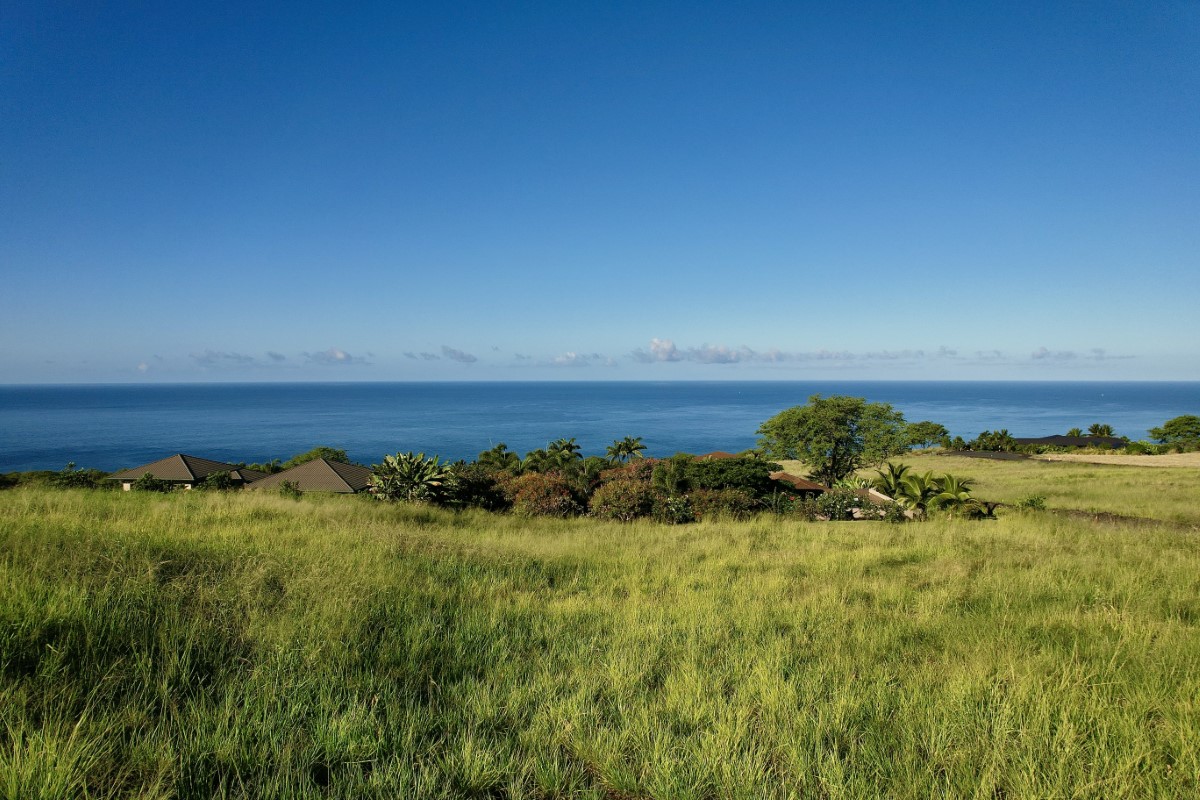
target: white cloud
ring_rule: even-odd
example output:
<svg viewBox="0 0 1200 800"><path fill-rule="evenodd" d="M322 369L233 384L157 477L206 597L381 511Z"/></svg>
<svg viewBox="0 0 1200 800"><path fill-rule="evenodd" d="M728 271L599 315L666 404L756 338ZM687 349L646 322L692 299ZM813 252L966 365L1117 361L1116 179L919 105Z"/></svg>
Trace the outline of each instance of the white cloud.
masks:
<svg viewBox="0 0 1200 800"><path fill-rule="evenodd" d="M340 365L363 364L369 363L364 359L354 356L345 351L335 347L332 347L327 350L315 353L302 353L305 360L312 364L329 365Z"/></svg>
<svg viewBox="0 0 1200 800"><path fill-rule="evenodd" d="M580 353L569 351L554 358L549 362L550 366L584 367L594 364L599 364L605 366L615 366L616 362L612 359L598 353Z"/></svg>

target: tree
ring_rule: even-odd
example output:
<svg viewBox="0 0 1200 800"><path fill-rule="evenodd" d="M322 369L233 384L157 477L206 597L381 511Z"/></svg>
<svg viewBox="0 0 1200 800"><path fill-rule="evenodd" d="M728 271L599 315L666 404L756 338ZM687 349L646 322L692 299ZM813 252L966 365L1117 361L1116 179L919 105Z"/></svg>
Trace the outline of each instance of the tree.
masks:
<svg viewBox="0 0 1200 800"><path fill-rule="evenodd" d="M1083 432L1080 428L1076 427L1068 430L1065 435L1069 437L1073 437L1080 438L1084 436Z"/></svg>
<svg viewBox="0 0 1200 800"><path fill-rule="evenodd" d="M1107 437L1112 437L1114 434L1114 430L1112 426L1108 424L1094 423L1088 427L1088 433L1090 436Z"/></svg>
<svg viewBox="0 0 1200 800"><path fill-rule="evenodd" d="M1149 432L1151 437L1164 444L1187 443L1200 441L1200 416L1192 415L1183 415L1171 419L1164 423L1162 427L1151 428Z"/></svg>
<svg viewBox="0 0 1200 800"><path fill-rule="evenodd" d="M296 455L280 466L284 470L312 461L323 458L331 461L350 462L345 450L322 446L318 446L307 452Z"/></svg>
<svg viewBox="0 0 1200 800"><path fill-rule="evenodd" d="M479 453L477 460L477 464L491 469L507 471L518 475L521 470L521 458L516 452L510 451L505 443L501 442L490 449Z"/></svg>
<svg viewBox="0 0 1200 800"><path fill-rule="evenodd" d="M565 460L573 460L581 457L581 446L577 444L575 438L573 437L568 439L564 438L557 439L549 444L546 451L551 455L565 457Z"/></svg>
<svg viewBox="0 0 1200 800"><path fill-rule="evenodd" d="M606 449L606 455L613 464L622 463L634 458L644 458L643 451L647 448L640 437L627 437L620 440L616 440Z"/></svg>
<svg viewBox="0 0 1200 800"><path fill-rule="evenodd" d="M759 427L759 444L770 457L781 459L800 459L810 468L812 478L829 486L862 467L880 464L889 457L905 451L909 445L905 421L902 414L886 403L869 403L863 398L836 396L825 398L815 393L806 405L793 407L777 414Z"/></svg>
<svg viewBox="0 0 1200 800"><path fill-rule="evenodd" d="M1016 451L1018 444L1006 428L994 432L990 431L984 431L974 440L967 444L970 449L976 451L1009 452Z"/></svg>
<svg viewBox="0 0 1200 800"><path fill-rule="evenodd" d="M931 447L942 443L948 440L949 436L948 430L941 424L930 421L920 421L908 425L906 430L910 446L919 447Z"/></svg>

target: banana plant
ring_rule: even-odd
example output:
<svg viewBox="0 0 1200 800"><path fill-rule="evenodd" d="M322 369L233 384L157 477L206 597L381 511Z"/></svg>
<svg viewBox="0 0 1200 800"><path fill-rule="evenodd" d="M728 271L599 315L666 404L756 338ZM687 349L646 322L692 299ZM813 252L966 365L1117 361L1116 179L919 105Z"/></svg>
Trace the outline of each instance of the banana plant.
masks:
<svg viewBox="0 0 1200 800"><path fill-rule="evenodd" d="M426 458L424 453L408 453L385 456L381 464L373 466L369 490L377 498L385 500L416 502L437 502L444 496L447 485L452 478L451 464L447 462L440 462L437 456Z"/></svg>

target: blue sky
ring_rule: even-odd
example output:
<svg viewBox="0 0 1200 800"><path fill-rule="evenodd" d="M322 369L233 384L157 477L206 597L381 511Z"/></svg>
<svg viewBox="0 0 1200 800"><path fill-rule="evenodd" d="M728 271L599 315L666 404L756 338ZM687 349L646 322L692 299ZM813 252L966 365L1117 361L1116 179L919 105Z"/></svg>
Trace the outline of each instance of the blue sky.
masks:
<svg viewBox="0 0 1200 800"><path fill-rule="evenodd" d="M0 9L0 382L272 380L667 379L1200 379L1200 3L1102 3L375 3L348 9L315 4L12 3Z"/></svg>

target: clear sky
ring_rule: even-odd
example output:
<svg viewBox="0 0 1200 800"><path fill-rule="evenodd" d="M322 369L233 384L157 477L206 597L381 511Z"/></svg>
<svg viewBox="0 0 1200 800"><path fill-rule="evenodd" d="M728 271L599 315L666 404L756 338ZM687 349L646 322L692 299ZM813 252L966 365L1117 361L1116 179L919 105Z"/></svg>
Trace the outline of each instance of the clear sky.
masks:
<svg viewBox="0 0 1200 800"><path fill-rule="evenodd" d="M1200 379L1200 2L1180 2L659 3L105 3L8 1L0 5L0 382L261 380L676 379Z"/></svg>

